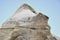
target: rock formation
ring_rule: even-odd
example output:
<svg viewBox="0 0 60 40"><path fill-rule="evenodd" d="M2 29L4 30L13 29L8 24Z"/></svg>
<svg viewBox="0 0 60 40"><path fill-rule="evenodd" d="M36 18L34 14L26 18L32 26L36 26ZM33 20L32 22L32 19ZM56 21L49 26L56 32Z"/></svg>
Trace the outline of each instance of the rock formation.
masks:
<svg viewBox="0 0 60 40"><path fill-rule="evenodd" d="M9 19L5 22L2 24L2 28L0 28L0 40L58 40L54 37L53 37L50 31L51 28L50 27L48 24L48 21L49 17L41 13L36 13L36 11L31 7L27 4L23 4L15 13L12 17L9 18L11 19Z"/></svg>

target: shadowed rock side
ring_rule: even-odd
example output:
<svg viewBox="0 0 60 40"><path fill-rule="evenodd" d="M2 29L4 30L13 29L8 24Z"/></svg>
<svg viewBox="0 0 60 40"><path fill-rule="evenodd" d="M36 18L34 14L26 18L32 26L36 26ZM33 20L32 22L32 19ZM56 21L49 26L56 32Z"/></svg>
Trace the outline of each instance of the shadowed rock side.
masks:
<svg viewBox="0 0 60 40"><path fill-rule="evenodd" d="M41 13L38 13L38 14L34 11L35 10L31 8L28 4L25 4L21 6L16 12L13 16L4 23L2 24L2 28L0 30L1 33L0 34L2 34L0 37L1 40L58 40L54 37L53 37L50 31L51 28L50 27L48 24L48 21L49 17ZM3 31L2 32L2 30L3 30Z"/></svg>

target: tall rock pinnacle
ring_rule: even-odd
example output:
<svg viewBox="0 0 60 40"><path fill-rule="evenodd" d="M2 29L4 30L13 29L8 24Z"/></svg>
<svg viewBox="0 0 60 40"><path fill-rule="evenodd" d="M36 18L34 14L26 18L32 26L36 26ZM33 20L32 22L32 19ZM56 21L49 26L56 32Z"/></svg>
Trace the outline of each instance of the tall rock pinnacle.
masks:
<svg viewBox="0 0 60 40"><path fill-rule="evenodd" d="M19 23L16 21L21 21L19 22L23 21L27 21L30 16L30 18L36 15L36 13L34 9L32 7L25 3L26 4L24 4L20 7L19 8L15 13L15 14L10 17L10 19L9 19L5 22L4 22L2 27L6 27L4 26L8 27L6 26L10 25L10 27L14 25L14 26Z"/></svg>
<svg viewBox="0 0 60 40"><path fill-rule="evenodd" d="M14 13L15 14L11 16L7 21L2 24L2 28L0 30L1 33L0 34L1 34L0 37L1 40L58 40L54 37L53 37L50 31L51 28L50 27L48 24L48 21L49 17L41 13L36 13L36 12L32 7L27 4L24 4Z"/></svg>

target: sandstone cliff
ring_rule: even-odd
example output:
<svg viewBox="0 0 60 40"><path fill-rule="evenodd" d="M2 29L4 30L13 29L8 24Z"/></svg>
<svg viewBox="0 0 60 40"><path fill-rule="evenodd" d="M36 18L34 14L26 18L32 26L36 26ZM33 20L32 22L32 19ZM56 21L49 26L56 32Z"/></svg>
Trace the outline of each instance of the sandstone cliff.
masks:
<svg viewBox="0 0 60 40"><path fill-rule="evenodd" d="M50 27L48 23L48 21L49 17L41 13L36 13L36 11L31 7L27 4L23 4L15 13L12 17L2 24L2 28L0 28L0 32L1 36L0 34L0 40L58 40L54 37L53 37L50 31L51 28Z"/></svg>

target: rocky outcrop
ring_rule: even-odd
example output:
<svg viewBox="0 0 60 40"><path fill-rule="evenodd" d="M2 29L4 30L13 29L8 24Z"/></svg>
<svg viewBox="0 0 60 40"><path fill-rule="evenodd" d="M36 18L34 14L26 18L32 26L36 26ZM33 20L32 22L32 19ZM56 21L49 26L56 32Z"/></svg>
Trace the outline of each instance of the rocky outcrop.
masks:
<svg viewBox="0 0 60 40"><path fill-rule="evenodd" d="M37 14L34 9L33 9L27 4L25 4L21 6L16 12L13 16L4 23L2 24L2 28L0 30L1 33L0 34L1 34L0 39L1 40L58 40L54 37L53 37L50 31L51 28L50 27L48 24L48 21L49 17L41 13L39 13Z"/></svg>

